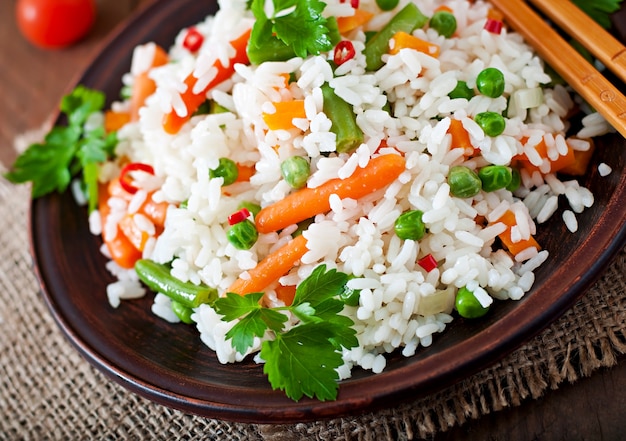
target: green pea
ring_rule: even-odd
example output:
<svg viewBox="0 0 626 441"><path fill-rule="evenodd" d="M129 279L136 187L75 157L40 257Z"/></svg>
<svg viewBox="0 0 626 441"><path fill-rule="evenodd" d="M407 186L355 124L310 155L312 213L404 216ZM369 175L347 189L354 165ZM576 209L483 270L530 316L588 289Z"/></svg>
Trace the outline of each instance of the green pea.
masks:
<svg viewBox="0 0 626 441"><path fill-rule="evenodd" d="M504 91L505 85L504 75L499 69L491 67L483 70L477 75L476 84L477 88L480 93L486 96L494 98L501 96Z"/></svg>
<svg viewBox="0 0 626 441"><path fill-rule="evenodd" d="M233 183L237 180L238 175L238 171L237 164L232 160L228 158L220 158L218 167L209 171L210 178L215 178L222 177L224 181L222 185L225 186L229 185Z"/></svg>
<svg viewBox="0 0 626 441"><path fill-rule="evenodd" d="M521 176L519 170L515 168L512 168L511 171L512 177L511 181L505 188L510 191L513 192L517 190L520 187L521 183Z"/></svg>
<svg viewBox="0 0 626 441"><path fill-rule="evenodd" d="M454 166L450 168L448 175L448 183L450 187L450 191L453 196L464 198L472 197L479 193L482 187L482 183L476 172L465 166Z"/></svg>
<svg viewBox="0 0 626 441"><path fill-rule="evenodd" d="M455 300L455 306L460 316L469 319L483 317L488 311L490 307L483 307L473 293L465 287L461 287L457 292Z"/></svg>
<svg viewBox="0 0 626 441"><path fill-rule="evenodd" d="M288 158L281 163L281 173L286 182L294 189L298 189L304 187L310 174L310 164L304 157L298 156L293 156Z"/></svg>
<svg viewBox="0 0 626 441"><path fill-rule="evenodd" d="M441 35L447 38L451 37L456 30L457 26L457 22L455 16L451 13L447 11L438 11L434 13L429 22L429 26L437 31Z"/></svg>
<svg viewBox="0 0 626 441"><path fill-rule="evenodd" d="M457 81L457 85L455 87L448 95L451 99L462 98L469 100L474 96L474 91L469 87L465 81Z"/></svg>
<svg viewBox="0 0 626 441"><path fill-rule="evenodd" d="M478 172L478 175L482 183L482 189L487 192L489 192L505 188L511 183L512 177L512 173L509 167L497 165L490 165L481 168Z"/></svg>
<svg viewBox="0 0 626 441"><path fill-rule="evenodd" d="M488 111L479 113L474 117L474 121L479 125L487 136L494 137L499 135L505 130L506 124L504 117L500 114L495 112Z"/></svg>
<svg viewBox="0 0 626 441"><path fill-rule="evenodd" d="M397 236L402 239L407 240L419 240L424 236L426 229L424 222L422 220L423 212L419 210L411 210L401 214L395 221L394 229Z"/></svg>
<svg viewBox="0 0 626 441"><path fill-rule="evenodd" d="M360 297L361 289L355 289L349 288L346 283L343 288L343 289L339 296L342 301L343 301L345 305L352 306L358 306ZM354 274L348 277L348 280L355 278Z"/></svg>
<svg viewBox="0 0 626 441"><path fill-rule="evenodd" d="M190 324L195 323L191 317L193 313L193 309L175 300L171 300L171 308L174 313L183 323Z"/></svg>
<svg viewBox="0 0 626 441"><path fill-rule="evenodd" d="M238 210L245 208L254 216L256 216L261 210L261 206L255 203L248 201L241 201L238 206Z"/></svg>
<svg viewBox="0 0 626 441"><path fill-rule="evenodd" d="M399 4L399 0L376 0L376 3L381 10L386 11L390 11L392 10Z"/></svg>
<svg viewBox="0 0 626 441"><path fill-rule="evenodd" d="M248 250L255 244L258 238L258 232L253 222L246 218L244 221L235 224L227 231L227 238L234 247L240 250Z"/></svg>

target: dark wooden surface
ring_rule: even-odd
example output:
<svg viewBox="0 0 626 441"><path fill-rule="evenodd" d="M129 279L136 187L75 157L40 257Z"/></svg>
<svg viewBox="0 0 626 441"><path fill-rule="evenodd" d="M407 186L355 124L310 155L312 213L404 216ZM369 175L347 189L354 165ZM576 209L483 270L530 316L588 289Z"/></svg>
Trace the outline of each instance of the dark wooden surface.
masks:
<svg viewBox="0 0 626 441"><path fill-rule="evenodd" d="M87 38L79 44L63 50L47 51L33 47L20 37L15 24L13 12L15 0L1 0L0 6L0 160L4 164L10 164L14 160L13 141L17 135L39 127L47 120L74 79L90 61L108 34L137 7L143 7L151 0L100 0L96 25ZM599 371L575 384L566 384L554 391L548 391L542 399L528 400L520 406L497 412L438 435L434 440L615 440L626 439L626 381L626 360L622 359L616 367Z"/></svg>

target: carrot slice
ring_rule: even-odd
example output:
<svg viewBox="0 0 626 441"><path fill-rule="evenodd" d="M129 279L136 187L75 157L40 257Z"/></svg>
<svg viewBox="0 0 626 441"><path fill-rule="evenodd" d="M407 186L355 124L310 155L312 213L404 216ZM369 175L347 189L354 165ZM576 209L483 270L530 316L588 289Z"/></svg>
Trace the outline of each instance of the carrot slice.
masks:
<svg viewBox="0 0 626 441"><path fill-rule="evenodd" d="M470 139L470 135L464 127L461 121L456 119L451 119L450 128L449 126L448 133L452 136L451 148L462 148L465 152L465 156L470 156L474 154L476 149L472 144Z"/></svg>
<svg viewBox="0 0 626 441"><path fill-rule="evenodd" d="M405 169L405 160L401 155L389 154L372 158L365 168L357 168L351 176L345 179L332 179L315 188L306 187L290 194L283 199L262 209L255 218L257 228L260 233L266 233L273 232L330 210L329 196L336 194L342 199L349 198L358 199L385 187L393 182Z"/></svg>
<svg viewBox="0 0 626 441"><path fill-rule="evenodd" d="M149 70L142 72L135 76L132 86L130 101L130 110L129 112L131 121L137 121L139 117L139 109L144 106L146 99L156 91L156 84L149 76ZM154 55L150 69L156 67L166 64L170 60L165 50L159 46L155 45Z"/></svg>
<svg viewBox="0 0 626 441"><path fill-rule="evenodd" d="M271 253L258 263L256 267L248 271L249 279L238 278L226 291L243 295L258 292L262 292L272 283L290 271L308 250L306 246L307 242L303 235L299 235L277 250Z"/></svg>
<svg viewBox="0 0 626 441"><path fill-rule="evenodd" d="M130 121L130 114L127 112L117 112L110 110L105 111L104 127L106 132L109 133L117 131Z"/></svg>
<svg viewBox="0 0 626 441"><path fill-rule="evenodd" d="M296 290L296 285L288 285L284 286L279 284L275 289L277 297L280 300L287 306L291 305L295 296Z"/></svg>

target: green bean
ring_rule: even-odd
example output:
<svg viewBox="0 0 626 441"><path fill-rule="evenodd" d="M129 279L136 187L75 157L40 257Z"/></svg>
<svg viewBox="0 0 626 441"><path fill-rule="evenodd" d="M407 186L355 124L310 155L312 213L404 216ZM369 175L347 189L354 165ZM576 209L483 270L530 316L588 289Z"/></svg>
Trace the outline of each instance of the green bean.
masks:
<svg viewBox="0 0 626 441"><path fill-rule="evenodd" d="M419 240L424 236L426 229L425 225L422 220L423 212L419 210L410 210L401 214L396 220L394 226L394 231L399 238L406 240Z"/></svg>
<svg viewBox="0 0 626 441"><path fill-rule="evenodd" d="M468 319L483 317L488 311L490 307L483 307L475 296L473 292L466 287L462 287L457 292L455 300L455 306L460 316Z"/></svg>
<svg viewBox="0 0 626 441"><path fill-rule="evenodd" d="M356 117L351 105L335 94L334 90L326 83L321 87L323 95L323 110L326 115L332 122L330 131L336 134L336 150L340 153L347 153L354 150L364 142L364 134L356 122Z"/></svg>
<svg viewBox="0 0 626 441"><path fill-rule="evenodd" d="M190 317L193 313L193 309L175 300L171 300L171 308L174 313L183 323L190 324L194 323L194 320Z"/></svg>
<svg viewBox="0 0 626 441"><path fill-rule="evenodd" d="M198 285L188 282L184 282L171 275L169 266L163 265L147 259L140 259L135 264L134 268L141 281L150 289L155 292L161 293L189 308L194 308L202 304L206 303L210 304L218 297L217 290L205 285Z"/></svg>
<svg viewBox="0 0 626 441"><path fill-rule="evenodd" d="M244 221L233 224L227 233L227 238L234 247L240 250L248 250L255 244L258 238L258 232L253 222L246 218Z"/></svg>
<svg viewBox="0 0 626 441"><path fill-rule="evenodd" d="M476 172L464 166L454 166L450 168L448 175L448 183L450 187L450 193L454 196L462 198L466 198L474 196L479 193L482 187L482 183Z"/></svg>
<svg viewBox="0 0 626 441"><path fill-rule="evenodd" d="M429 22L429 26L437 31L441 35L447 38L449 38L453 35L457 28L457 22L455 16L451 13L447 11L438 11L434 13Z"/></svg>
<svg viewBox="0 0 626 441"><path fill-rule="evenodd" d="M500 135L505 130L506 124L504 117L500 114L492 111L478 113L474 118L475 122L482 128L484 132L487 136L494 137Z"/></svg>
<svg viewBox="0 0 626 441"><path fill-rule="evenodd" d="M483 167L478 171L478 175L482 183L482 189L487 192L489 192L505 188L511 183L512 177L512 173L509 167L498 165L490 165Z"/></svg>
<svg viewBox="0 0 626 441"><path fill-rule="evenodd" d="M223 182L222 186L226 186L234 183L237 179L238 175L238 171L237 164L232 160L228 158L220 158L218 167L209 171L210 178L216 178L221 177L223 178Z"/></svg>
<svg viewBox="0 0 626 441"><path fill-rule="evenodd" d="M284 160L281 164L281 173L286 182L294 189L299 189L306 185L307 180L310 174L310 164L303 156L293 156Z"/></svg>
<svg viewBox="0 0 626 441"><path fill-rule="evenodd" d="M497 68L490 67L481 71L478 75L476 81L476 86L480 93L486 96L494 98L501 96L504 91L505 85L504 74Z"/></svg>
<svg viewBox="0 0 626 441"><path fill-rule="evenodd" d="M368 41L363 52L366 58L366 67L368 71L374 71L380 69L383 65L382 56L388 52L389 46L389 42L396 32L402 31L410 34L414 29L423 27L428 21L428 17L423 14L416 5L412 3L408 3L405 7L400 10L381 30L372 37Z"/></svg>

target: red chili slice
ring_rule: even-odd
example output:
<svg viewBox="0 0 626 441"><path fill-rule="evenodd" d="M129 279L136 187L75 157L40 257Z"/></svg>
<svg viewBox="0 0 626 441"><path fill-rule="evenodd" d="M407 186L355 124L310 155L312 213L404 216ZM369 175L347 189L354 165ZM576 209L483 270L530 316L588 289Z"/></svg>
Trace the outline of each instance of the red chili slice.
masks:
<svg viewBox="0 0 626 441"><path fill-rule="evenodd" d="M142 163L129 163L122 168L119 179L120 184L125 191L131 194L138 192L138 187L135 186L130 179L129 173L136 171L140 171L154 175L154 170L152 166L148 164Z"/></svg>
<svg viewBox="0 0 626 441"><path fill-rule="evenodd" d="M359 0L350 0L350 3L353 8L356 9L359 7ZM345 3L345 0L340 0L341 3Z"/></svg>
<svg viewBox="0 0 626 441"><path fill-rule="evenodd" d="M351 59L356 55L355 49L351 41L344 40L339 42L336 46L334 50L334 62L339 66Z"/></svg>
<svg viewBox="0 0 626 441"><path fill-rule="evenodd" d="M202 45L204 41L204 37L195 27L190 27L187 32L183 41L183 47L191 52L195 52L199 50Z"/></svg>
<svg viewBox="0 0 626 441"><path fill-rule="evenodd" d="M436 259L431 255L433 254L429 254L424 257L420 259L419 259L417 263L428 272L432 271L433 269L437 268L437 263Z"/></svg>
<svg viewBox="0 0 626 441"><path fill-rule="evenodd" d="M242 209L232 214L228 217L228 222L231 226L236 224L242 222L250 216L250 213L248 209L244 208L242 208Z"/></svg>
<svg viewBox="0 0 626 441"><path fill-rule="evenodd" d="M483 28L489 32L496 34L500 34L503 26L503 22L499 20L488 18Z"/></svg>

